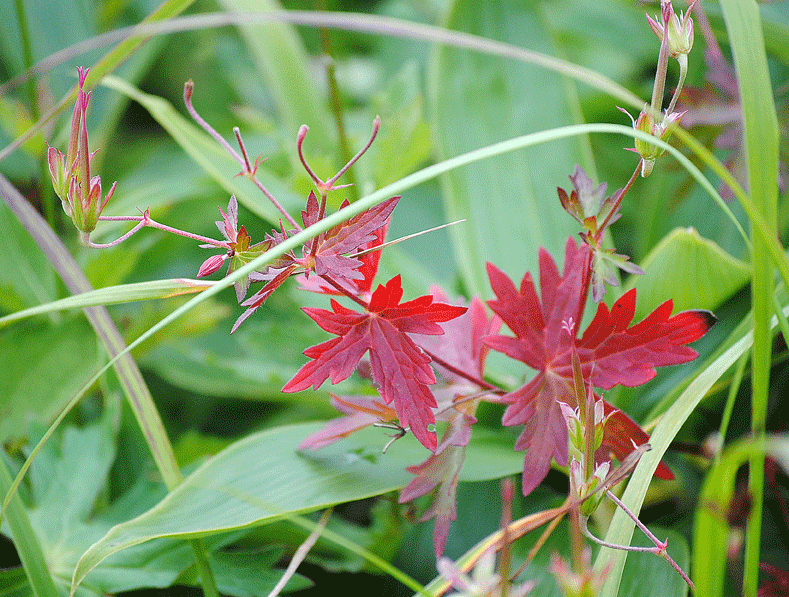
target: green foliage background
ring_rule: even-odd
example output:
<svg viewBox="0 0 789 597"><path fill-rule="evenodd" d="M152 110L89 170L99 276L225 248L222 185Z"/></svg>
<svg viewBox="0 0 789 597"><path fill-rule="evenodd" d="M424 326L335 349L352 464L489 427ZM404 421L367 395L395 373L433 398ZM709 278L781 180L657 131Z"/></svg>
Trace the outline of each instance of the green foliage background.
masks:
<svg viewBox="0 0 789 597"><path fill-rule="evenodd" d="M410 593L436 576L430 523L410 523L394 494L412 478L403 468L427 457L410 436L380 455L386 437L372 430L314 454L298 454L294 446L333 414L326 390L283 395L279 390L304 362L301 350L326 338L298 308L319 300L287 285L231 337L228 330L240 312L232 290L213 285L193 305L178 293L208 254L187 240L146 229L115 249L97 252L80 247L46 176L44 141L65 148L77 65L92 65L94 90L89 116L94 171L119 187L105 215L129 214L149 207L154 219L201 234L216 235L215 220L233 192L241 202L240 218L255 241L277 224L277 213L249 181L233 177L239 168L186 114L182 99L184 81L195 80L194 106L227 140L238 125L251 152L267 157L257 176L292 214L302 207L311 183L296 160L296 134L301 123L311 126L304 149L314 170L325 178L343 165L317 28L260 17L228 17L242 11L278 10L274 0L62 2L0 0L0 164L4 199L18 190L49 221L49 228L0 203L0 438L3 442L2 496L42 435L53 434L40 450L3 520L0 595L65 594L76 580L78 595L116 594L137 589L203 585L233 596L268 594L325 506L341 504L290 589L335 590ZM391 247L383 254L381 277L401 273L408 298L423 294L436 282L452 294L490 296L483 265L490 260L514 278L536 269L538 246L559 257L566 238L577 231L555 197L577 162L612 192L627 181L637 161L628 135L577 128L564 137L550 132L585 123L629 124L617 104L637 113L650 94L658 45L637 3L622 0L444 1L322 2L328 11L342 11L329 35L352 152L364 142L376 113L383 119L379 139L352 172L360 204L384 186L402 196L388 233L391 239L462 218L466 222ZM786 432L786 343L769 335L768 313L750 315L753 271L774 272L774 262L754 225L752 253L727 215L675 154L665 154L649 179L638 179L613 230L612 245L645 268L646 276L622 282L638 289L638 318L671 297L677 309L714 309L720 322L697 347L700 359L664 372L643 388L613 390L606 397L645 425L665 414L653 437L655 465L671 439L698 446L721 428L728 446L762 416L768 433ZM729 535L708 519L711 510L725 511L736 481L709 462L667 454L678 481L650 483L647 461L630 483L644 522L664 528L680 565L698 582L710 580L710 594L740 594L739 568L719 559ZM713 31L729 57L731 30L742 45L764 45L769 77L759 78L759 56L738 58L743 105L774 97L773 109L781 136L774 144L786 155L789 5L782 0L734 16L730 3L705 5ZM500 409L481 411L459 490L458 514L445 554L457 559L499 527L498 478L519 472L523 456L510 450L517 430L500 428ZM615 571L604 595L683 595L686 588L661 559L637 554ZM778 475L755 539L759 560L787 569L786 525L779 506L787 497L786 476ZM206 15L202 27L155 35L143 44L96 36L138 23L153 13L156 21L180 15ZM750 372L741 383L730 367L749 354L752 328L765 331L755 350L771 373L769 386L751 400ZM540 578L538 594L560 594L546 569L550 552L570 553L566 530L561 525L521 578ZM751 181L751 202L784 239L789 221L786 194L771 198ZM753 444L737 444L712 464L743 462L742 453L786 461L785 443L757 436ZM557 471L539 491L515 503L516 517L557 505L566 480ZM746 116L747 158L773 143L768 119L759 117L755 129ZM518 363L493 358L488 373L500 383L516 384L525 373ZM93 376L118 352L168 315L171 319L98 379ZM688 85L704 86L703 39L697 29ZM447 160L510 139L503 152L454 168ZM599 534L630 536L609 510L594 520ZM676 144L716 187L715 166L679 140ZM7 82L51 55L59 58L17 86ZM119 223L103 223L93 239L105 243L123 232ZM712 144L718 128L692 130L722 160L728 155ZM746 229L748 207L741 199L728 205ZM775 305L786 307L785 278L778 277ZM470 35L443 40L431 25ZM755 566L746 558L745 586L755 586ZM42 119L18 149L8 146ZM301 2L285 2L285 10L314 9ZM599 568L613 558L604 550L595 556ZM529 546L517 544L513 556L523 561ZM101 291L57 303L92 287ZM337 391L359 389L351 381Z"/></svg>

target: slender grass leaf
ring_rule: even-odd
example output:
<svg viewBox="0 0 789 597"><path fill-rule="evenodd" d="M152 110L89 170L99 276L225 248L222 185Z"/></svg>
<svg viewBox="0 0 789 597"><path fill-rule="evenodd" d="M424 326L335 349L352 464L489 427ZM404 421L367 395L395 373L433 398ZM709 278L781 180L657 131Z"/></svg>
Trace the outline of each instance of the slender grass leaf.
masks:
<svg viewBox="0 0 789 597"><path fill-rule="evenodd" d="M6 521L12 538L15 542L17 552L33 591L39 597L60 597L50 572L43 548L34 530L27 511L24 506L20 497L16 494L9 504L6 514ZM12 477L8 470L4 457L0 462L0 494L5 494L12 485ZM20 577L8 578L4 573L0 580L14 580L19 583L22 591L24 574Z"/></svg>
<svg viewBox="0 0 789 597"><path fill-rule="evenodd" d="M215 282L184 279L171 279L121 285L103 288L75 295L35 307L16 312L0 318L0 328L12 322L40 314L86 307L164 298L175 296L200 292L211 286Z"/></svg>
<svg viewBox="0 0 789 597"><path fill-rule="evenodd" d="M777 231L778 164L779 130L758 5L755 0L722 0L721 4L732 50L738 85L748 177L748 188L752 201L772 232ZM765 433L772 352L771 337L766 325L774 307L772 301L774 282L773 265L761 237L753 239L753 273L752 288L754 339L752 364L752 431L757 437ZM764 455L753 455L749 466L749 488L753 502L746 529L743 592L748 595L755 594L758 586L764 483Z"/></svg>

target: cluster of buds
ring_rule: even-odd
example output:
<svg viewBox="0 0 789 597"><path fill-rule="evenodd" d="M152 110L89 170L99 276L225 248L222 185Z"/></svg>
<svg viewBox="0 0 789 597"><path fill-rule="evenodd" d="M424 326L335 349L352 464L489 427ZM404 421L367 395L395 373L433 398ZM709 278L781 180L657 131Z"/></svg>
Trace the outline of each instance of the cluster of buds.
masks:
<svg viewBox="0 0 789 597"><path fill-rule="evenodd" d="M602 445L605 423L614 411L605 416L604 411L604 403L601 397L593 402L592 413L593 419L588 427L580 408L574 408L563 402L558 403L568 428L569 450L570 461L569 470L570 489L571 495L580 500L586 500L579 506L579 512L584 516L589 516L594 512L604 496L604 492L600 491L596 495L592 495L608 476L611 464L609 460L594 465L593 455ZM591 459L586 456L591 448L592 455ZM591 441L587 441L587 435L592 435ZM589 399L594 399L593 395L589 395ZM591 474L586 472L591 469Z"/></svg>
<svg viewBox="0 0 789 597"><path fill-rule="evenodd" d="M678 124L685 112L674 112L666 113L660 121L656 121L649 107L645 106L636 120L624 110L630 117L634 129L644 132L663 141L667 142L671 134L670 125ZM641 176L646 177L651 173L657 158L664 153L665 149L640 138L635 138L635 148L628 149L641 156Z"/></svg>
<svg viewBox="0 0 789 597"><path fill-rule="evenodd" d="M630 118L635 129L649 134L665 142L671 134L670 126L678 123L685 112L679 113L673 111L687 75L688 55L692 49L694 38L694 28L691 14L697 0L691 2L687 12L676 14L670 0L661 0L661 16L654 19L647 15L649 25L661 43L651 107L643 109L637 119ZM641 156L641 176L646 177L651 173L656 159L664 153L664 149L641 139L636 139L634 151ZM669 57L678 60L680 73L678 82L668 108L660 115Z"/></svg>
<svg viewBox="0 0 789 597"><path fill-rule="evenodd" d="M655 34L662 42L667 31L669 56L679 60L682 55L686 59L692 48L694 39L694 28L691 13L697 1L693 0L690 4L687 13L676 15L670 2L661 2L661 23L646 15L650 26Z"/></svg>
<svg viewBox="0 0 789 597"><path fill-rule="evenodd" d="M54 189L61 201L65 212L71 217L74 224L81 233L81 240L88 245L90 233L94 230L101 212L113 195L116 182L102 200L101 177L90 175L90 162L95 152L90 153L88 149L88 140L86 114L91 92L84 92L84 85L89 69L78 67L78 90L72 119L68 150L65 155L57 148L49 147L47 157Z"/></svg>

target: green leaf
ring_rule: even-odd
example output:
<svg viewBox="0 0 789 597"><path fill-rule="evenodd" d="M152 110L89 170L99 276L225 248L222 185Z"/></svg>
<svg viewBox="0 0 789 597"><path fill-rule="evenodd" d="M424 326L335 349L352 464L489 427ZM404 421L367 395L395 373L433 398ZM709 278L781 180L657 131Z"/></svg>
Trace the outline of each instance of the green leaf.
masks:
<svg viewBox="0 0 789 597"><path fill-rule="evenodd" d="M4 257L4 264L0 271L0 308L14 310L51 301L56 297L55 282L53 271L46 258L30 236L13 216L5 204L0 202L0 228L3 232L0 236L0 252Z"/></svg>
<svg viewBox="0 0 789 597"><path fill-rule="evenodd" d="M0 376L0 441L4 442L13 437L19 437L26 433L32 420L45 425L49 425L77 391L94 375L97 368L101 365L95 337L84 319L79 315L75 318L69 318L58 324L49 324L40 320L15 327L0 334L0 352L3 356L2 372Z"/></svg>
<svg viewBox="0 0 789 597"><path fill-rule="evenodd" d="M566 139L552 143L549 147L514 152L451 172L442 177L448 220L467 219L466 223L451 228L455 253L468 294L490 295L483 264L492 261L511 276L522 276L524 271L536 269L538 247L543 246L553 254L561 254L565 239L576 230L572 220L564 213L556 196L556 186L565 182L581 152L579 139ZM534 66L498 57L487 56L448 46L440 46L436 52L430 79L430 90L438 153L444 159L485 145L528 133L573 123L573 113L561 77ZM454 2L447 23L449 28L519 45L527 39L530 49L556 54L550 32L543 21L539 3L523 3L504 0L484 3Z"/></svg>
<svg viewBox="0 0 789 597"><path fill-rule="evenodd" d="M315 76L305 49L297 32L292 24L273 22L240 27L240 32L259 73L264 79L266 89L271 95L278 112L281 130L292 136L293 145L300 126L304 124L310 126L309 146L324 152L336 151L331 126L332 120L326 105L321 86L315 84ZM218 3L227 11L238 12L270 12L282 8L277 0L222 0Z"/></svg>
<svg viewBox="0 0 789 597"><path fill-rule="evenodd" d="M619 591L619 597L685 597L688 593L688 586L675 570L662 558L650 553L630 554L624 570ZM654 527L650 529L658 539L668 541L667 552L683 571L688 572L690 559L690 552L687 540L680 534L672 530ZM641 547L653 547L654 545L640 530L630 545ZM724 550L702 550L695 551L717 551L722 554ZM705 593L696 591L698 595L706 595Z"/></svg>
<svg viewBox="0 0 789 597"><path fill-rule="evenodd" d="M413 477L403 469L426 458L427 453L412 437L395 443L385 455L380 452L385 438L380 430L370 428L317 452L296 452L297 444L321 425L310 423L277 428L251 435L235 443L205 463L154 507L136 518L117 525L83 555L74 572L73 588L78 586L89 572L106 557L123 549L155 538L168 537L196 537L223 531L256 525L334 504L360 499L403 488ZM512 451L511 439L480 430L474 430L461 480L489 479L518 472L522 467L522 456Z"/></svg>
<svg viewBox="0 0 789 597"><path fill-rule="evenodd" d="M63 299L13 313L4 317L0 317L0 327L11 322L40 314L86 307L130 302L171 297L179 295L199 292L211 286L214 282L202 280L171 279L121 285L103 288L71 296Z"/></svg>
<svg viewBox="0 0 789 597"><path fill-rule="evenodd" d="M8 505L5 528L9 528L11 537L17 544L16 550L24 569L20 569L15 573L3 572L0 578L3 582L9 581L9 585L1 585L9 588L15 585L17 590L5 594L19 596L30 594L26 590L40 597L55 597L59 595L48 567L48 563L40 541L36 535L29 516L19 496L15 495ZM5 494L11 486L12 480L4 458L0 462L0 494Z"/></svg>
<svg viewBox="0 0 789 597"><path fill-rule="evenodd" d="M722 0L721 4L732 50L742 114L743 137L750 198L769 229L774 235L777 225L779 132L772 86L769 73L759 10L755 0ZM756 437L763 436L766 423L772 352L771 338L767 324L773 310L774 266L768 254L766 243L754 234L756 224L752 221L753 255L752 303L754 337L751 373L752 380L751 430ZM755 595L758 586L764 483L764 456L754 455L750 461L749 474L749 489L753 501L746 528L743 590L746 595Z"/></svg>
<svg viewBox="0 0 789 597"><path fill-rule="evenodd" d="M377 112L381 117L382 125L379 133L372 147L374 157L373 176L377 185L382 186L395 181L412 172L431 157L430 128L424 117L424 98L418 85L419 77L416 63L410 61L397 74L387 88L375 101Z"/></svg>
<svg viewBox="0 0 789 597"><path fill-rule="evenodd" d="M668 298L673 298L675 312L691 309L704 309L713 310L746 284L750 278L750 269L748 264L731 256L715 243L702 237L692 228L676 228L663 238L652 250L640 264L645 271L645 276L630 276L626 289L636 287L638 294L635 319L640 320Z"/></svg>

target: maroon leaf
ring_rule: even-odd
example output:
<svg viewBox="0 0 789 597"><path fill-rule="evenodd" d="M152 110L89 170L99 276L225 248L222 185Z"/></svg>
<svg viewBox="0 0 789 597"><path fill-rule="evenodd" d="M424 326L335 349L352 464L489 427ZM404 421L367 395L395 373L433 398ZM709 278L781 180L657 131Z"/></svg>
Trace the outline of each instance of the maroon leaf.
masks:
<svg viewBox="0 0 789 597"><path fill-rule="evenodd" d="M344 415L330 421L319 431L309 436L298 446L299 450L308 448L316 450L339 440L361 429L369 426L377 422L388 422L393 421L397 418L394 410L387 406L379 396L366 395L362 396L338 396L331 394L331 404Z"/></svg>
<svg viewBox="0 0 789 597"><path fill-rule="evenodd" d="M307 349L304 354L311 358L283 388L283 392L296 392L312 386L315 390L329 377L334 384L344 380L353 372L362 357L369 351L372 377L387 405L393 403L401 424L409 427L420 442L433 452L437 445L435 434L427 428L435 422L432 408L436 406L436 401L428 386L436 382L428 357L421 351L407 334L411 333L435 335L444 333L438 322L446 322L463 314L467 308L433 302L433 296L425 296L400 304L403 292L399 275L379 287L373 293L367 312L361 313L348 309L331 299L332 311L310 308L303 309L321 328L339 337Z"/></svg>
<svg viewBox="0 0 789 597"><path fill-rule="evenodd" d="M388 224L389 217L400 199L398 195L382 202L321 234L317 239L317 246L314 256L313 270L319 275L329 275L334 278L347 278L355 280L363 280L363 275L359 270L363 262L359 258L348 256L348 253L356 252L365 244L375 239L375 232ZM305 210L301 213L305 227L318 221L320 208L315 194L311 191ZM305 256L311 252L311 245L305 248ZM344 202L341 207L346 207L348 203Z"/></svg>
<svg viewBox="0 0 789 597"><path fill-rule="evenodd" d="M696 357L698 353L684 345L703 336L716 319L708 311L686 311L671 317L672 302L667 301L641 322L628 328L635 311L635 291L628 292L615 302L611 309L601 302L593 320L581 338L575 339L580 313L590 248L583 243L579 249L571 237L566 244L564 271L561 276L555 263L546 250L540 250L540 281L542 300L538 297L531 274L526 273L518 290L504 273L489 264L488 271L492 287L497 299L487 303L516 336L495 335L484 340L488 346L526 364L537 371L537 375L524 386L502 398L510 404L502 419L505 425L525 425L524 429L516 445L516 449L526 449L523 480L523 493L529 493L546 475L552 459L564 466L567 462L567 431L556 401L576 406L571 359L572 343L576 345L584 377L598 387L609 389L618 384L633 386L642 384L655 376L655 367L683 363ZM642 444L648 436L625 415L617 415L606 429L603 443L621 459L632 450L631 439ZM671 471L660 468L658 474L667 477Z"/></svg>

